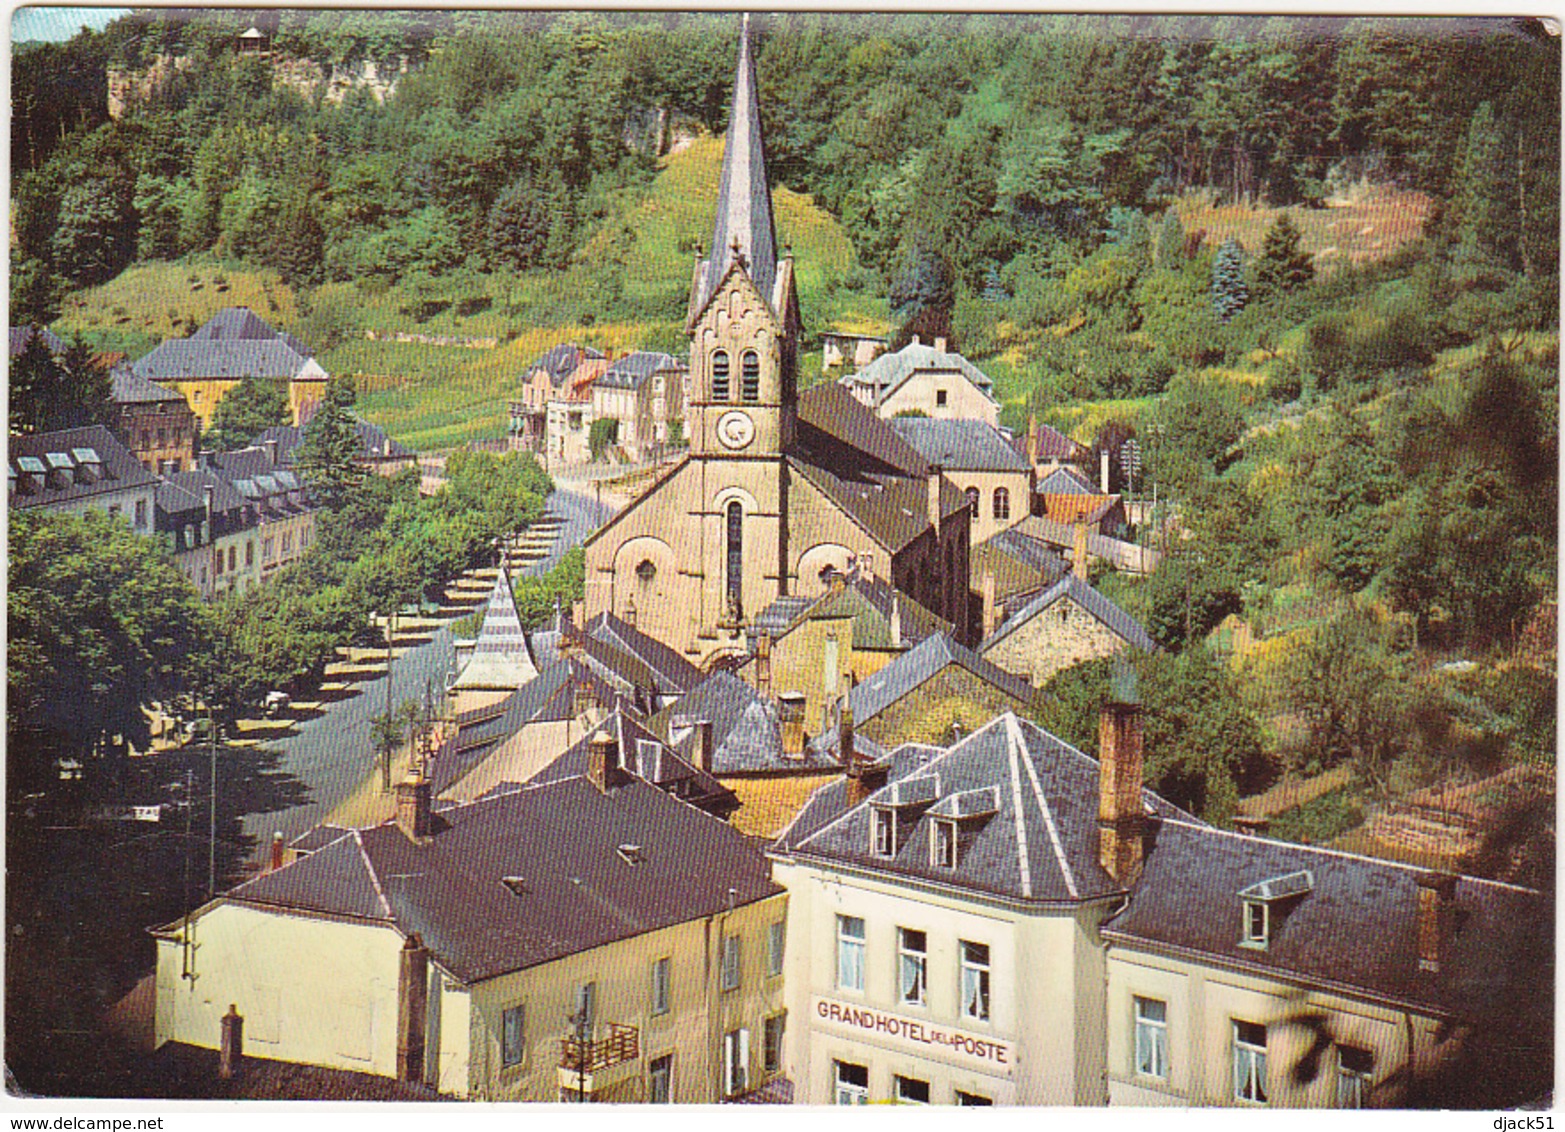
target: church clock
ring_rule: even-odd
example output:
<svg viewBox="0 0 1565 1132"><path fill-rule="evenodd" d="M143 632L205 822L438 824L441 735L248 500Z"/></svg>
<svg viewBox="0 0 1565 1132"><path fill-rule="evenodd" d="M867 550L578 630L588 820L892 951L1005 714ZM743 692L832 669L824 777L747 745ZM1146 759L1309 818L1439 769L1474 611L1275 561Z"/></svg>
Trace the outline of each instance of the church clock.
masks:
<svg viewBox="0 0 1565 1132"><path fill-rule="evenodd" d="M742 449L750 444L755 434L755 426L750 416L742 410L733 410L722 415L718 420L716 430L718 438L725 447L734 450Z"/></svg>

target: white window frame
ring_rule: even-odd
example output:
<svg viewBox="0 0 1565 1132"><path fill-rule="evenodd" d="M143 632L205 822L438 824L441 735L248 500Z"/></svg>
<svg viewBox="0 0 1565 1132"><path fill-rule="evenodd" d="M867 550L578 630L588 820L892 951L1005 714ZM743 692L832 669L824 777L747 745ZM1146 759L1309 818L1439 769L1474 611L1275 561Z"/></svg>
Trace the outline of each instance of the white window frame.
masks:
<svg viewBox="0 0 1565 1132"><path fill-rule="evenodd" d="M928 1081L907 1077L899 1074L894 1076L894 1095L896 1103L900 1105L928 1105L929 1085ZM908 1096L903 1092L906 1084L923 1084L927 1099L919 1100Z"/></svg>
<svg viewBox="0 0 1565 1132"><path fill-rule="evenodd" d="M837 932L837 947L836 984L839 989L864 992L866 979L867 929L863 918L838 914L836 918ZM847 929L857 924L857 935L853 934Z"/></svg>
<svg viewBox="0 0 1565 1132"><path fill-rule="evenodd" d="M955 821L937 820L931 821L931 867L950 869L955 869L957 862L957 830Z"/></svg>
<svg viewBox="0 0 1565 1132"><path fill-rule="evenodd" d="M959 1089L954 1091L954 1105L961 1107L989 1107L993 1105L992 1099L982 1095Z"/></svg>
<svg viewBox="0 0 1565 1132"><path fill-rule="evenodd" d="M1134 1072L1139 1076L1166 1081L1169 1076L1167 1001L1140 996L1133 996L1134 1038ZM1162 1018L1154 1017L1149 1007L1155 1006L1161 1009Z"/></svg>
<svg viewBox="0 0 1565 1132"><path fill-rule="evenodd" d="M961 1004L962 1018L973 1021L989 1022L991 1013L991 959L989 945L960 939L959 946ZM982 959L970 954L971 948L983 948ZM976 1010L972 989L977 991Z"/></svg>
<svg viewBox="0 0 1565 1132"><path fill-rule="evenodd" d="M1336 1106L1343 1109L1363 1109L1373 1078L1373 1051L1357 1047L1338 1046L1338 1069L1336 1083ZM1362 1054L1370 1059L1368 1067L1361 1069L1351 1068L1344 1063L1349 1050L1357 1054Z"/></svg>
<svg viewBox="0 0 1565 1132"><path fill-rule="evenodd" d="M1249 1103L1263 1105L1269 1103L1266 1089L1267 1059L1266 1045L1241 1039L1241 1026L1256 1026L1265 1033L1265 1025L1232 1018L1233 1074L1233 1094L1235 1099Z"/></svg>
<svg viewBox="0 0 1565 1132"><path fill-rule="evenodd" d="M927 972L928 968L928 942L927 931L898 927L898 1001L903 1006L928 1006ZM922 949L910 946L914 941L911 936L922 937Z"/></svg>
<svg viewBox="0 0 1565 1132"><path fill-rule="evenodd" d="M834 1087L833 1104L838 1105L864 1105L868 1103L869 1095L867 1066L833 1060L833 1079ZM845 1080L842 1071L845 1067L863 1071L866 1083L862 1085Z"/></svg>
<svg viewBox="0 0 1565 1132"><path fill-rule="evenodd" d="M526 1060L526 1037L525 1004L517 1004L502 1010L500 1035L501 1041L501 1065L503 1069L512 1069L522 1066ZM511 1040L510 1029L513 1017L516 1024L514 1046Z"/></svg>
<svg viewBox="0 0 1565 1132"><path fill-rule="evenodd" d="M768 925L768 962L767 973L770 978L783 974L786 940L786 919L780 919Z"/></svg>
<svg viewBox="0 0 1565 1132"><path fill-rule="evenodd" d="M656 1016L668 1013L671 1005L671 957L665 956L654 960L651 971L651 1014Z"/></svg>
<svg viewBox="0 0 1565 1132"><path fill-rule="evenodd" d="M896 854L897 816L895 810L885 807L872 807L872 851L875 856L883 858L893 858Z"/></svg>
<svg viewBox="0 0 1565 1132"><path fill-rule="evenodd" d="M1243 903L1243 916L1241 945L1245 947L1264 950L1268 946L1269 936L1269 906L1263 901L1246 899Z"/></svg>
<svg viewBox="0 0 1565 1132"><path fill-rule="evenodd" d="M748 1084L749 1030L741 1028L725 1033L723 1045L724 1057L724 1074L723 1081L725 1097L732 1097L744 1092Z"/></svg>
<svg viewBox="0 0 1565 1132"><path fill-rule="evenodd" d="M739 990L742 973L741 968L740 937L736 934L723 936L720 970L721 974L720 988L725 993Z"/></svg>

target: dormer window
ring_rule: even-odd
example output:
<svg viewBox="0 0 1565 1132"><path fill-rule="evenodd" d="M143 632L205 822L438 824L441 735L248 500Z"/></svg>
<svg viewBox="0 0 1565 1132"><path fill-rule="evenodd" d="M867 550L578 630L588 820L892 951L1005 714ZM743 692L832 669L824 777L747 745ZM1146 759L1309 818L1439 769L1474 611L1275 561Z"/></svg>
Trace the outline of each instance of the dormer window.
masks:
<svg viewBox="0 0 1565 1132"><path fill-rule="evenodd" d="M1243 946L1261 949L1265 949L1268 943L1269 914L1266 903L1258 900L1244 900Z"/></svg>
<svg viewBox="0 0 1565 1132"><path fill-rule="evenodd" d="M872 810L872 829L873 851L876 856L887 858L895 857L896 851L896 812L890 809L877 807Z"/></svg>
<svg viewBox="0 0 1565 1132"><path fill-rule="evenodd" d="M934 867L952 869L956 868L957 858L957 830L955 821L935 821L932 825L932 863Z"/></svg>
<svg viewBox="0 0 1565 1132"><path fill-rule="evenodd" d="M1242 931L1240 943L1242 947L1263 950L1270 946L1273 935L1280 927L1283 920L1295 905L1313 890L1313 874L1306 869L1271 878L1245 888L1238 894L1242 904Z"/></svg>

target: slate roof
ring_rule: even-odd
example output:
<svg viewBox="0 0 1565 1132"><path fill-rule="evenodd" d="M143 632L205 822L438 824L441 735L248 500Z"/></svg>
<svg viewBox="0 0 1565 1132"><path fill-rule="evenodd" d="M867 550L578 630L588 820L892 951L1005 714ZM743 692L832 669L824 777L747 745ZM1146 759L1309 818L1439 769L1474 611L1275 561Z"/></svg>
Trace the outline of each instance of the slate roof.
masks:
<svg viewBox="0 0 1565 1132"><path fill-rule="evenodd" d="M874 718L917 689L950 665L957 665L1023 704L1032 700L1034 690L1026 680L1004 671L957 642L945 632L932 634L917 646L898 657L852 689L850 699L855 721L860 725Z"/></svg>
<svg viewBox="0 0 1565 1132"><path fill-rule="evenodd" d="M842 385L866 388L870 393L873 405L878 406L915 375L922 373L949 373L963 376L992 401L998 402L991 379L959 353L940 351L929 345L910 343L898 352L883 354L864 368L841 379Z"/></svg>
<svg viewBox="0 0 1565 1132"><path fill-rule="evenodd" d="M586 635L611 646L638 660L657 678L659 690L675 694L683 693L700 682L702 675L699 669L678 651L632 626L611 612L606 611L588 621L582 632Z"/></svg>
<svg viewBox="0 0 1565 1132"><path fill-rule="evenodd" d="M738 59L725 143L713 234L707 257L699 266L690 301L689 318L697 318L737 258L764 301L775 305L774 286L777 276L777 245L767 175L748 13L743 18Z"/></svg>
<svg viewBox="0 0 1565 1132"><path fill-rule="evenodd" d="M774 703L730 672L716 672L704 680L673 705L664 709L647 722L649 727L666 735L670 744L691 762L698 762L696 722L705 718L713 723L713 751L711 773L720 776L818 769L836 766L835 758L806 750L800 758L783 755L780 724Z"/></svg>
<svg viewBox="0 0 1565 1132"><path fill-rule="evenodd" d="M555 389L586 360L603 358L601 351L573 343L567 343L554 346L536 359L526 368L529 376L541 370L548 375L551 384Z"/></svg>
<svg viewBox="0 0 1565 1132"><path fill-rule="evenodd" d="M371 1073L329 1068L256 1056L256 1046L250 1044L240 1073L226 1079L219 1074L220 1051L169 1041L150 1054L137 1060L132 1071L116 1082L115 1097L183 1100L332 1101L449 1101L457 1098L438 1093L429 1087Z"/></svg>
<svg viewBox="0 0 1565 1132"><path fill-rule="evenodd" d="M588 768L591 742L597 731L607 728L614 737L624 767L653 785L715 816L725 818L738 808L739 800L733 791L683 757L654 734L617 709L599 728L574 745L527 782L532 785L585 775Z"/></svg>
<svg viewBox="0 0 1565 1132"><path fill-rule="evenodd" d="M125 367L116 367L110 372L111 386L111 399L118 404L146 403L184 403L184 395L156 384Z"/></svg>
<svg viewBox="0 0 1565 1132"><path fill-rule="evenodd" d="M983 894L1044 903L1076 903L1124 891L1098 864L1099 769L1097 761L1009 711L946 750L911 744L891 752L885 785L857 804L852 804L846 779L821 787L773 847L775 855L847 865L893 877L929 880ZM993 814L963 820L956 868L946 869L931 864L930 812L987 810ZM896 855L885 859L872 853L872 809L891 800L923 799L899 811ZM1147 810L1170 819L1196 820L1150 791L1142 791ZM981 807L969 804L978 791L988 791Z"/></svg>
<svg viewBox="0 0 1565 1132"><path fill-rule="evenodd" d="M354 426L360 438L362 459L402 459L415 457L416 453L398 441L391 439L381 427L355 417ZM295 456L295 450L302 441L305 430L304 426L271 426L257 436L253 444L258 447L269 441L276 441L278 449L278 462L283 463L293 463ZM390 447L388 456L387 449L388 442Z"/></svg>
<svg viewBox="0 0 1565 1132"><path fill-rule="evenodd" d="M312 353L300 340L287 333L277 331L246 308L236 307L221 311L186 339L169 339L135 362L132 368L138 376L155 381L210 378L248 378L290 379L301 375L313 361Z"/></svg>
<svg viewBox="0 0 1565 1132"><path fill-rule="evenodd" d="M1051 471L1038 482L1035 488L1036 494L1098 494L1098 486L1074 468L1063 466Z"/></svg>
<svg viewBox="0 0 1565 1132"><path fill-rule="evenodd" d="M248 905L361 920L419 934L439 965L467 985L783 893L770 879L768 862L750 841L727 824L636 777L604 794L581 776L527 787L438 813L436 834L424 844L415 844L392 822L359 831L231 891L222 899ZM621 845L639 845L643 859L631 865L617 851Z"/></svg>
<svg viewBox="0 0 1565 1132"><path fill-rule="evenodd" d="M168 480L159 481L155 491L155 505L158 512L170 516L180 515L190 512L204 512L204 500L197 492Z"/></svg>
<svg viewBox="0 0 1565 1132"><path fill-rule="evenodd" d="M763 631L769 633L774 640L782 636L818 599L800 595L781 595L759 613L752 618L746 629L753 650L753 642Z"/></svg>
<svg viewBox="0 0 1565 1132"><path fill-rule="evenodd" d="M225 513L241 509L245 506L245 499L228 479L206 468L198 467L167 477L167 481L200 499L205 500L204 488L209 485L213 487L213 511L219 513Z"/></svg>
<svg viewBox="0 0 1565 1132"><path fill-rule="evenodd" d="M1544 973L1551 947L1553 915L1538 892L1489 881L1460 877L1455 894L1459 925L1439 974L1419 970L1417 934L1417 878L1422 870L1405 864L1227 832L1190 821L1165 819L1157 829L1141 875L1124 910L1104 926L1103 934L1115 946L1176 949L1227 965L1322 985L1344 987L1398 1003L1450 1013L1481 1013L1504 1002L1539 998L1537 990L1553 983ZM1265 950L1241 947L1241 889L1305 869L1314 881L1307 895L1272 908L1269 943Z"/></svg>
<svg viewBox="0 0 1565 1132"><path fill-rule="evenodd" d="M1031 469L1025 460L999 430L983 421L967 419L895 418L888 423L931 465L947 470L1027 473Z"/></svg>
<svg viewBox="0 0 1565 1132"><path fill-rule="evenodd" d="M975 557L986 547L990 547L1043 574L1046 579L1052 582L1068 570L1063 555L1048 545L1018 532L1014 527L1000 532L971 550Z"/></svg>
<svg viewBox="0 0 1565 1132"><path fill-rule="evenodd" d="M669 354L657 352L637 351L611 361L596 381L598 387L621 389L639 389L656 370L668 368L681 368L680 363Z"/></svg>
<svg viewBox="0 0 1565 1132"><path fill-rule="evenodd" d="M1074 459L1083 447L1065 434L1045 423L1034 421L1032 427L1035 428L1038 441L1037 453L1038 459ZM1017 451L1025 457L1026 451L1026 433L1024 432L1013 438Z"/></svg>
<svg viewBox="0 0 1565 1132"><path fill-rule="evenodd" d="M979 654L987 652L1021 626L1040 614L1062 599L1068 599L1090 614L1126 642L1149 652L1157 650L1157 645L1136 620L1086 582L1069 573L1059 581L1010 614L994 633L979 644Z"/></svg>
<svg viewBox="0 0 1565 1132"><path fill-rule="evenodd" d="M878 474L840 475L825 465L789 457L788 465L858 523L893 555L931 529L927 481L924 477ZM940 511L947 518L968 508L968 500L959 489L943 479L940 485Z"/></svg>
<svg viewBox="0 0 1565 1132"><path fill-rule="evenodd" d="M953 626L880 577L855 574L845 580L842 591L830 590L814 598L786 595L777 599L746 628L748 648L754 653L757 639L763 630L769 631L774 641L783 637L796 626L808 620L849 617L853 619L853 645L857 648L886 650L891 648L890 624L893 608L898 609L901 625L902 647L911 647L935 632L951 632Z"/></svg>
<svg viewBox="0 0 1565 1132"><path fill-rule="evenodd" d="M858 401L840 385L828 383L809 387L798 396L799 445L805 458L839 468L847 464L866 465L866 471L922 477L928 473L928 464L914 447L893 428Z"/></svg>
<svg viewBox="0 0 1565 1132"><path fill-rule="evenodd" d="M94 426L27 435L13 435L8 439L9 481L8 505L19 510L69 503L153 486L158 482L105 426ZM77 453L85 454L90 449L98 458L97 463L77 459ZM82 471L83 464L97 471Z"/></svg>
<svg viewBox="0 0 1565 1132"><path fill-rule="evenodd" d="M453 689L474 688L518 688L538 675L516 607L510 578L502 567L498 572L470 658L453 684Z"/></svg>
<svg viewBox="0 0 1565 1132"><path fill-rule="evenodd" d="M65 342L47 328L36 328L30 325L9 327L9 356L14 359L23 353L35 334L41 337L49 352L54 355L63 354L67 348Z"/></svg>

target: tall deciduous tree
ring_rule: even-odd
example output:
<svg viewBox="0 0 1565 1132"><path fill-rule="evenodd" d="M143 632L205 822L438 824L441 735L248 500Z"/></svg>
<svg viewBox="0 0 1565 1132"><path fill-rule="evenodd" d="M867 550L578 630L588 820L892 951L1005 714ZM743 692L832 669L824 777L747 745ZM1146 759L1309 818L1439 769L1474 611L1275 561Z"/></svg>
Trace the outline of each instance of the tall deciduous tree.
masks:
<svg viewBox="0 0 1565 1132"><path fill-rule="evenodd" d="M288 398L274 382L252 376L244 379L223 397L213 414L213 429L202 438L204 446L220 450L231 450L247 446L261 433L269 427L287 425L291 419Z"/></svg>
<svg viewBox="0 0 1565 1132"><path fill-rule="evenodd" d="M340 511L365 475L361 464L362 446L351 409L357 397L352 378L340 376L331 379L321 403L307 426L295 460L304 476L312 498L330 512Z"/></svg>

